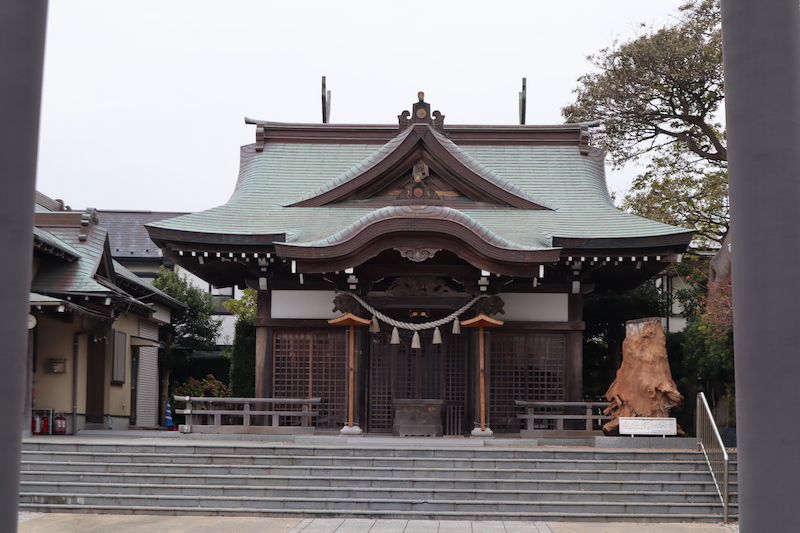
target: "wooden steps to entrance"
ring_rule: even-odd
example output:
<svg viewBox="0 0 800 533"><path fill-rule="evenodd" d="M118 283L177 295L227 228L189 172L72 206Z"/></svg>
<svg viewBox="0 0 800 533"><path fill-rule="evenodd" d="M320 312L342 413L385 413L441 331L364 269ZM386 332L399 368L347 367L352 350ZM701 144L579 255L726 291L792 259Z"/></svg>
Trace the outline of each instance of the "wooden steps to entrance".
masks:
<svg viewBox="0 0 800 533"><path fill-rule="evenodd" d="M257 516L352 517L457 520L546 520L664 522L721 522L721 503L701 453L684 450L622 450L576 447L494 446L454 445L420 444L414 445L247 442L189 441L182 439L133 439L71 442L56 439L24 443L20 509L30 511L141 514Z"/></svg>

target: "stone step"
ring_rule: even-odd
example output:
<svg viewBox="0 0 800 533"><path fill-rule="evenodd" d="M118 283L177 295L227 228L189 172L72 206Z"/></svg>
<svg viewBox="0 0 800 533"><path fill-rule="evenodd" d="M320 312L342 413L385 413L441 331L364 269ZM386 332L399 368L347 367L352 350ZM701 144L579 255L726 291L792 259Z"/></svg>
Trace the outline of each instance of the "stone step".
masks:
<svg viewBox="0 0 800 533"><path fill-rule="evenodd" d="M710 473L697 470L615 470L537 469L459 468L402 468L380 467L320 466L245 465L205 464L125 463L74 462L56 464L69 465L70 471L83 472L192 474L197 476L213 474L236 476L268 475L333 477L391 477L409 479L435 478L440 479L515 479L538 480L558 479L587 480L632 480L653 481L657 480L694 482L711 480ZM21 467L23 472L52 469L51 462L24 462Z"/></svg>
<svg viewBox="0 0 800 533"><path fill-rule="evenodd" d="M21 492L20 503L46 505L53 504L86 506L157 507L171 509L177 513L188 508L214 509L221 508L238 508L243 510L304 513L307 509L330 510L337 512L358 510L367 511L422 511L432 513L472 513L476 512L497 516L506 513L568 513L617 514L630 513L642 515L649 514L672 515L676 517L690 515L711 515L718 511L718 505L712 502L664 502L598 501L594 502L547 500L537 501L517 500L415 499L316 497L292 499L285 496L267 497L190 495L108 494L80 493Z"/></svg>
<svg viewBox="0 0 800 533"><path fill-rule="evenodd" d="M504 446L374 446L308 445L269 443L185 443L169 438L170 443L108 443L28 442L24 444L20 501L20 509L101 513L208 514L251 516L290 516L455 519L467 520L552 519L564 520L719 521L721 513L719 498L702 454L687 450L624 450L581 448L547 448Z"/></svg>
<svg viewBox="0 0 800 533"><path fill-rule="evenodd" d="M716 504L718 497L716 491L661 491L599 490L583 491L564 486L557 492L527 488L504 489L490 488L455 488L433 487L426 488L358 487L282 486L274 487L243 485L188 485L172 483L136 483L46 482L22 481L21 492L25 494L52 492L60 494L80 493L110 495L190 496L203 498L214 497L283 498L288 500L345 498L349 500L368 499L379 499L411 501L467 500L476 501L486 500L539 502L543 501L598 502L708 503Z"/></svg>
<svg viewBox="0 0 800 533"><path fill-rule="evenodd" d="M163 453L158 455L139 453L68 452L62 451L30 451L23 454L23 461L54 462L58 463L87 461L104 463L193 464L257 465L330 466L344 466L410 468L448 468L533 469L547 468L565 470L605 469L642 471L673 470L678 463L683 470L707 471L707 465L699 454L694 454L691 460L653 460L605 458L601 459L531 458L503 458L499 457L455 458L340 456L326 456L282 455L275 456L255 455L199 453Z"/></svg>
<svg viewBox="0 0 800 533"><path fill-rule="evenodd" d="M343 476L338 477L261 475L233 476L222 474L207 474L127 473L92 472L68 472L27 470L22 473L22 482L63 483L78 482L103 484L114 482L133 484L178 484L187 486L223 485L234 487L244 485L258 487L358 487L442 489L454 488L473 489L521 490L526 489L553 491L561 490L602 491L710 492L717 494L710 477L694 482L661 480L647 481L626 479L618 480L555 479L547 480L512 479L466 479L444 478L363 477Z"/></svg>
<svg viewBox="0 0 800 533"><path fill-rule="evenodd" d="M343 510L330 509L276 510L260 510L220 507L211 509L198 507L181 509L177 512L173 509L160 507L130 506L62 504L43 504L20 503L20 510L33 512L37 511L71 513L166 515L203 516L303 517L308 518L362 518L412 520L517 521L552 521L661 523L696 522L719 523L721 514L686 513L682 514L639 513L632 512L614 513L609 512L599 513L568 513L563 509L551 512L530 512L519 510L512 512L493 512L489 513L470 511L463 512L395 511L363 510L359 509Z"/></svg>
<svg viewBox="0 0 800 533"><path fill-rule="evenodd" d="M103 453L133 456L139 454L151 457L158 455L206 455L221 456L234 455L279 457L284 456L294 457L311 456L321 457L390 458L436 459L493 458L503 459L546 460L550 459L570 461L578 460L645 461L655 462L664 461L699 461L703 456L699 452L687 450L625 450L586 448L579 449L496 446L468 447L464 448L446 447L433 447L339 446L327 445L313 446L292 444L288 445L246 443L241 445L215 444L181 444L165 439L163 445L113 444L82 444L55 440L51 442L24 442L23 454L36 451L85 453L94 454Z"/></svg>

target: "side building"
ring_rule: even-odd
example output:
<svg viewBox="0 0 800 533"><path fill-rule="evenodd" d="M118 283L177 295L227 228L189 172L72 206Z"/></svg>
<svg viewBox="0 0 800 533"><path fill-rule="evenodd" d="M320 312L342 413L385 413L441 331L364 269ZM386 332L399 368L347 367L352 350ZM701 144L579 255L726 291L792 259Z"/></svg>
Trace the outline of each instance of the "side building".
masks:
<svg viewBox="0 0 800 533"><path fill-rule="evenodd" d="M72 434L82 429L126 429L130 427L154 427L158 425L158 375L159 323L169 323L173 314L184 312L184 305L151 286L112 258L108 231L99 225L96 210L74 211L38 192L36 198L29 325L29 361L30 395L27 401L32 413L32 431L45 431L41 420L46 419L46 432L54 431L56 419L66 426L57 430Z"/></svg>
<svg viewBox="0 0 800 533"><path fill-rule="evenodd" d="M624 213L613 206L605 183L603 151L589 145L589 128L586 124L502 126L451 126L421 98L392 125L293 124L248 120L256 129L256 142L242 147L240 173L231 199L216 208L146 225L151 236L167 257L215 286L250 287L258 291L255 385L257 397L322 398L315 427L337 429L346 424L373 433L392 432L403 404L441 405L443 434L462 435L520 431L516 400L582 401L582 298L593 289L632 289L660 272L687 248L693 232ZM372 327L357 327L351 338L344 328L328 322L349 311L358 317L347 324L372 322ZM474 318L492 328L459 328Z"/></svg>

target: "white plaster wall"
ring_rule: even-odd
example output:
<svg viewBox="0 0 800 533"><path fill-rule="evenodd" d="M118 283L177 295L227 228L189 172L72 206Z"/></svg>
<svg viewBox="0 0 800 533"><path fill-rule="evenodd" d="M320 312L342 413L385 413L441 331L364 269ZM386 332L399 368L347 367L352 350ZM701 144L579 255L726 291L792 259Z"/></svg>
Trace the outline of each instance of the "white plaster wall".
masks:
<svg viewBox="0 0 800 533"><path fill-rule="evenodd" d="M506 321L568 322L568 294L534 293L504 293L499 295L505 303L504 308L505 314L493 317Z"/></svg>
<svg viewBox="0 0 800 533"><path fill-rule="evenodd" d="M272 292L272 298L271 317L278 319L330 319L338 317L341 313L333 311L333 301L336 295L334 291L287 291L277 290Z"/></svg>
<svg viewBox="0 0 800 533"><path fill-rule="evenodd" d="M154 303L152 307L153 307L154 311L152 318L156 321L160 323L169 324L171 319L171 309L163 305L158 303Z"/></svg>

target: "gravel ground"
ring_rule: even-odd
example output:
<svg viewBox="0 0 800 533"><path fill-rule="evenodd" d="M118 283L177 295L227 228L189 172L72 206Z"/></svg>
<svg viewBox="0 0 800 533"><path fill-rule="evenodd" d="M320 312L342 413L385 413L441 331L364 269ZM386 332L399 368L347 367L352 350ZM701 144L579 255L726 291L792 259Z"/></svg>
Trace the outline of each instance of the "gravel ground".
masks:
<svg viewBox="0 0 800 533"><path fill-rule="evenodd" d="M28 512L20 511L18 515L18 521L20 522L32 519L37 518L44 515L44 513Z"/></svg>

